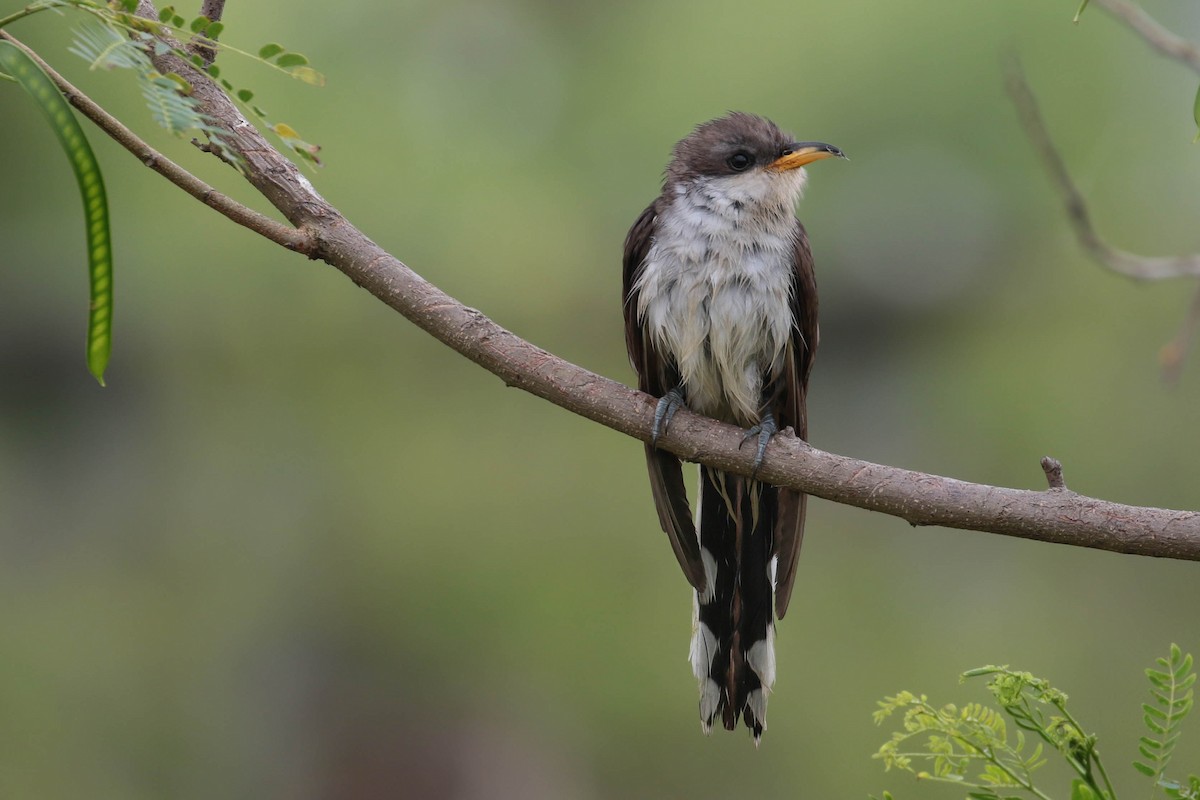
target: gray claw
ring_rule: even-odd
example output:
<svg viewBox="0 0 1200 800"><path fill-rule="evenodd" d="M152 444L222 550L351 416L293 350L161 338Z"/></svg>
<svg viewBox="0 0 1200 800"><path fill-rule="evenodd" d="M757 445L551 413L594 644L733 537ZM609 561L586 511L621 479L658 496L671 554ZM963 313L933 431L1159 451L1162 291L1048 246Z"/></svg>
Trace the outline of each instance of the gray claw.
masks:
<svg viewBox="0 0 1200 800"><path fill-rule="evenodd" d="M652 444L656 445L658 440L666 430L675 414L684 404L684 398L680 388L676 387L668 391L657 403L652 430Z"/></svg>
<svg viewBox="0 0 1200 800"><path fill-rule="evenodd" d="M755 476L763 463L767 445L773 435L778 432L778 427L771 413L767 412L762 418L759 424L752 426L745 435L740 446L757 436L758 444L752 472Z"/></svg>

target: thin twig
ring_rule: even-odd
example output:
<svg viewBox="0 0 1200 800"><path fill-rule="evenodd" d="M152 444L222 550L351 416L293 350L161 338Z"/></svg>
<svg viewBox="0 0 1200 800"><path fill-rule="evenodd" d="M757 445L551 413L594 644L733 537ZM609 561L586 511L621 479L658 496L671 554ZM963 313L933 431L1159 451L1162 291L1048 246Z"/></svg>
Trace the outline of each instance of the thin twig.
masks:
<svg viewBox="0 0 1200 800"><path fill-rule="evenodd" d="M1017 58L1010 54L1005 58L1004 68L1007 90L1017 110L1020 121L1064 202L1070 222L1080 244L1096 261L1116 272L1136 280L1147 281L1200 276L1200 255L1161 257L1141 256L1112 247L1102 240L1093 227L1085 201L1068 173L1063 158L1051 139L1034 96Z"/></svg>
<svg viewBox="0 0 1200 800"><path fill-rule="evenodd" d="M141 162L208 206L235 222L291 250L311 255L315 244L311 237L299 230L276 221L228 197L165 157L75 87L39 57L36 53L6 32L0 30L0 37L21 49L49 75L70 103L103 131L137 157Z"/></svg>
<svg viewBox="0 0 1200 800"><path fill-rule="evenodd" d="M1164 346L1160 352L1161 375L1164 382L1172 385L1177 383L1200 328L1200 286L1196 287L1188 311L1175 338Z"/></svg>
<svg viewBox="0 0 1200 800"><path fill-rule="evenodd" d="M1200 47L1164 27L1137 5L1126 0L1092 0L1099 6L1142 37L1146 42L1163 55L1181 62L1200 74Z"/></svg>
<svg viewBox="0 0 1200 800"><path fill-rule="evenodd" d="M1051 457L1047 456L1041 460L1041 465L1046 477L1049 489L1054 490L1066 490L1066 486L1061 462Z"/></svg>

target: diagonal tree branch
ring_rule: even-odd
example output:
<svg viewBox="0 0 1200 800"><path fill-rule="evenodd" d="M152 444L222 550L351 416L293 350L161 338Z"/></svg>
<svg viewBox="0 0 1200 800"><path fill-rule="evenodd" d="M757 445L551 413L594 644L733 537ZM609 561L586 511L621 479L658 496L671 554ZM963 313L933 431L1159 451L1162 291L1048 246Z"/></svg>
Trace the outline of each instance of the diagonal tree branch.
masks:
<svg viewBox="0 0 1200 800"><path fill-rule="evenodd" d="M235 222L290 250L308 254L313 252L314 243L308 235L291 227L278 222L229 198L164 156L141 139L131 130L72 85L33 51L7 32L0 30L0 40L8 41L22 50L52 78L69 102L108 135L139 159L143 164L166 178L192 196Z"/></svg>
<svg viewBox="0 0 1200 800"><path fill-rule="evenodd" d="M1071 178L1060 153L1052 141L1036 100L1015 55L1009 54L1004 60L1006 85L1026 134L1035 148L1066 206L1070 223L1082 248L1099 264L1135 280L1159 280L1200 275L1200 254L1169 257L1154 257L1138 255L1112 247L1099 237L1093 226L1084 199ZM1200 72L1200 46L1168 30L1130 0L1095 0L1096 4L1140 36L1160 53ZM1160 350L1160 361L1163 380L1169 384L1177 383L1200 326L1200 286L1195 292L1187 314L1175 338Z"/></svg>
<svg viewBox="0 0 1200 800"><path fill-rule="evenodd" d="M245 177L287 218L315 241L313 256L326 261L416 325L506 382L643 442L649 439L655 399L563 360L509 332L478 311L462 305L379 247L315 192L310 183L244 119L230 100L205 77L174 56L161 56L160 71L177 71L191 82L203 113L226 132L221 136L243 160ZM1087 497L1059 487L1046 491L1019 490L978 484L871 463L818 450L786 432L773 438L758 476L765 480L838 502L899 517L915 525L940 525L1134 554L1200 560L1200 513L1130 506ZM755 454L741 448L741 429L681 411L659 445L686 459L748 476ZM78 104L82 112L106 129L93 104Z"/></svg>
<svg viewBox="0 0 1200 800"><path fill-rule="evenodd" d="M1021 123L1065 205L1071 225L1082 248L1099 263L1116 272L1136 280L1148 281L1200 276L1200 255L1161 257L1142 256L1112 247L1101 238L1094 228L1084 199L1068 172L1061 154L1051 139L1035 97L1025 78L1021 65L1015 56L1009 55L1003 60L1007 90L1017 110Z"/></svg>
<svg viewBox="0 0 1200 800"><path fill-rule="evenodd" d="M1139 35L1152 47L1163 55L1178 61L1188 66L1193 70L1200 74L1200 48L1194 43L1174 33L1160 24L1141 8L1128 0L1092 0L1099 6Z"/></svg>

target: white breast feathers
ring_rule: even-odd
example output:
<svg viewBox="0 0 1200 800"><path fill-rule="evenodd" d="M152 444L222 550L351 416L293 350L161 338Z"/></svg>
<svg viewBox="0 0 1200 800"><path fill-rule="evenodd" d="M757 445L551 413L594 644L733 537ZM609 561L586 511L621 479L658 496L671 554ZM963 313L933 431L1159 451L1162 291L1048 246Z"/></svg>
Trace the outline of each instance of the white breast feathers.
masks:
<svg viewBox="0 0 1200 800"><path fill-rule="evenodd" d="M679 369L688 406L696 412L746 426L759 422L764 379L779 369L794 325L791 300L796 228L792 209L803 183L803 170L784 175L760 173L701 179L677 187L673 200L657 219L654 239L637 285L639 318L660 353L672 357Z"/></svg>

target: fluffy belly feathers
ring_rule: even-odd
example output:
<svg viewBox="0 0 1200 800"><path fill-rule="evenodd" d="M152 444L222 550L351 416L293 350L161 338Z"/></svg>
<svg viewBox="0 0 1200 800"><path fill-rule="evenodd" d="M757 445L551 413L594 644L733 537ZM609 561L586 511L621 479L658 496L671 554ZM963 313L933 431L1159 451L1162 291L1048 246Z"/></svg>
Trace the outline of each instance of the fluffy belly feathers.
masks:
<svg viewBox="0 0 1200 800"><path fill-rule="evenodd" d="M791 265L779 248L726 252L708 248L698 260L656 245L650 252L642 277L640 313L659 351L670 356L678 368L689 407L699 413L743 425L751 425L759 421L764 380L780 367L793 323L790 298Z"/></svg>

